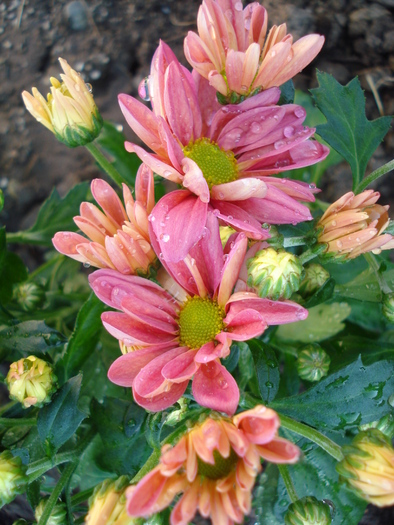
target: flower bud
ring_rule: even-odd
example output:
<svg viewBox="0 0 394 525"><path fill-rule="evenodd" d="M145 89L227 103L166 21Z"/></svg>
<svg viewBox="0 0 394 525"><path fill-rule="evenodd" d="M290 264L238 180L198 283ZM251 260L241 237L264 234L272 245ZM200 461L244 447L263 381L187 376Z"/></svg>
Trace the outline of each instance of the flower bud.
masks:
<svg viewBox="0 0 394 525"><path fill-rule="evenodd" d="M376 429L371 429L359 433L353 440L351 445L343 447L344 458L336 467L342 481L346 482L349 486L357 491L360 497L373 504L379 507L389 506L394 504L394 450L389 439L380 431Z"/></svg>
<svg viewBox="0 0 394 525"><path fill-rule="evenodd" d="M394 293L389 293L391 294L384 294L383 297L382 308L383 314L390 323L394 323Z"/></svg>
<svg viewBox="0 0 394 525"><path fill-rule="evenodd" d="M329 279L330 275L320 264L315 263L311 263L305 267L305 276L299 288L298 293L305 299L311 296Z"/></svg>
<svg viewBox="0 0 394 525"><path fill-rule="evenodd" d="M391 412L383 417L379 420L359 426L359 431L363 431L367 430L371 428L376 428L382 432L386 436L391 440L394 439L394 416Z"/></svg>
<svg viewBox="0 0 394 525"><path fill-rule="evenodd" d="M238 233L232 227L228 226L220 226L220 237L223 248L224 248L229 238L235 233Z"/></svg>
<svg viewBox="0 0 394 525"><path fill-rule="evenodd" d="M65 504L59 501L53 508L47 522L46 521L47 525L68 525L67 513L67 509ZM49 498L48 497L41 500L35 510L34 514L36 519L38 523L44 511L47 502Z"/></svg>
<svg viewBox="0 0 394 525"><path fill-rule="evenodd" d="M330 364L330 358L326 352L315 342L304 347L301 352L299 352L296 364L298 373L301 379L315 382L318 381L323 377L327 375Z"/></svg>
<svg viewBox="0 0 394 525"><path fill-rule="evenodd" d="M53 372L52 367L46 362L34 356L29 356L11 364L6 379L10 397L22 403L25 408L35 405L39 407L50 401L51 396L56 390L57 379Z"/></svg>
<svg viewBox="0 0 394 525"><path fill-rule="evenodd" d="M26 282L21 284L14 288L14 297L24 311L32 311L36 308L41 306L45 298L45 293L42 287L32 282Z"/></svg>
<svg viewBox="0 0 394 525"><path fill-rule="evenodd" d="M23 465L20 457L16 456L14 457L10 451L6 450L0 454L0 508L9 503L19 494L24 492L27 481L26 473L27 467Z"/></svg>
<svg viewBox="0 0 394 525"><path fill-rule="evenodd" d="M285 525L329 525L332 521L330 509L329 505L319 500L312 496L307 496L295 502L290 505L287 512L284 517Z"/></svg>
<svg viewBox="0 0 394 525"><path fill-rule="evenodd" d="M303 266L296 256L282 249L276 250L272 248L266 248L256 253L254 257L247 262L248 274L248 279L247 284L255 289L257 294L262 298L268 298L274 300L290 298L293 292L297 291L303 278Z"/></svg>
<svg viewBox="0 0 394 525"><path fill-rule="evenodd" d="M52 77L51 82L51 93L47 95L47 101L36 88L32 88L32 95L26 91L21 94L26 107L33 117L54 133L58 140L70 147L81 146L93 141L99 134L103 125L103 121L92 96L90 86L86 84L79 73L72 69L64 59L58 58L64 72L61 76L62 82Z"/></svg>
<svg viewBox="0 0 394 525"><path fill-rule="evenodd" d="M128 476L122 476L116 480L105 480L95 488L94 492L89 501L89 512L85 519L85 525L140 525L141 520L128 516L126 509L126 502L125 491L129 484Z"/></svg>

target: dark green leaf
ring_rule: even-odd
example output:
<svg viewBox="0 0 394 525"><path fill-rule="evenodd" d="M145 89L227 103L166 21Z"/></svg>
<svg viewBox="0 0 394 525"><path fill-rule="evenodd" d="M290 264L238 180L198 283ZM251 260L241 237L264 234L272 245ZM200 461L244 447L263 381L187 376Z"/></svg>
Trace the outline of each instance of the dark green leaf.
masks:
<svg viewBox="0 0 394 525"><path fill-rule="evenodd" d="M21 357L26 357L32 354L38 356L46 353L55 348L59 348L66 342L66 338L60 333L54 329L49 327L42 321L25 321L2 330L0 333L1 344L0 357L15 360Z"/></svg>
<svg viewBox="0 0 394 525"><path fill-rule="evenodd" d="M280 89L281 93L280 98L277 105L291 104L294 102L295 92L293 81L291 79L286 82L280 86Z"/></svg>
<svg viewBox="0 0 394 525"><path fill-rule="evenodd" d="M123 178L125 183L129 186L134 187L136 174L141 161L135 153L130 153L125 150L124 143L126 138L122 132L118 131L114 125L107 121L104 121L104 125L99 137L95 140L107 154L111 163Z"/></svg>
<svg viewBox="0 0 394 525"><path fill-rule="evenodd" d="M11 252L7 251L6 244L6 232L4 227L0 229L0 302L4 304L8 302L12 299L13 289L13 285L27 279L27 270L23 262L19 256Z"/></svg>
<svg viewBox="0 0 394 525"><path fill-rule="evenodd" d="M275 352L270 346L261 341L251 340L247 343L251 351L255 366L259 389L261 397L265 404L267 404L273 400L278 392L280 377L277 359Z"/></svg>
<svg viewBox="0 0 394 525"><path fill-rule="evenodd" d="M1 189L0 190L0 213L3 209L4 205L4 195Z"/></svg>
<svg viewBox="0 0 394 525"><path fill-rule="evenodd" d="M330 428L343 433L346 429L377 420L388 412L389 408L387 400L394 390L393 362L383 360L368 366L359 358L354 362L330 375L308 390L298 395L274 401L271 405L274 409L320 429Z"/></svg>
<svg viewBox="0 0 394 525"><path fill-rule="evenodd" d="M132 476L142 467L152 450L148 445L145 436L140 431L147 415L146 411L134 403L119 399L113 398L106 398L102 404L93 399L91 409L91 416L95 423L104 445L106 453L101 459L101 467L114 471L119 475L126 474Z"/></svg>
<svg viewBox="0 0 394 525"><path fill-rule="evenodd" d="M55 188L40 209L35 224L28 230L18 233L18 240L34 244L52 246L52 238L57 231L77 231L78 229L73 221L73 217L79 215L79 209L81 202L87 200L89 189L89 182L83 182L73 187L62 200Z"/></svg>
<svg viewBox="0 0 394 525"><path fill-rule="evenodd" d="M94 351L99 339L102 328L101 315L105 308L105 306L92 292L89 298L82 307L78 314L73 332L68 343L66 352L62 361L62 370L66 379L78 372L85 361Z"/></svg>
<svg viewBox="0 0 394 525"><path fill-rule="evenodd" d="M327 123L317 126L317 133L350 164L353 176L354 188L358 185L364 176L367 163L386 134L390 126L391 117L382 117L372 121L368 121L365 114L365 98L358 79L354 79L345 86L340 85L330 74L318 72L317 76L319 87L311 90L315 103L327 119Z"/></svg>
<svg viewBox="0 0 394 525"><path fill-rule="evenodd" d="M51 455L57 451L76 431L86 415L78 409L77 404L81 386L82 374L72 378L54 395L50 404L42 408L39 412L37 420L37 428L42 443L44 444L48 454Z"/></svg>
<svg viewBox="0 0 394 525"><path fill-rule="evenodd" d="M111 478L116 478L117 476L112 469L101 469L100 464L101 459L106 453L106 449L99 435L97 433L92 441L84 451L81 457L73 477L72 483L73 487L78 487L80 491L83 491L94 487L106 479Z"/></svg>
<svg viewBox="0 0 394 525"><path fill-rule="evenodd" d="M377 339L371 339L364 336L362 337L355 335L346 335L338 340L334 340L324 344L324 348L329 354L331 359L330 370L334 371L338 370L344 366L356 361L361 352L363 362L366 366L381 360L386 360L389 362L394 359L394 344L391 340Z"/></svg>
<svg viewBox="0 0 394 525"><path fill-rule="evenodd" d="M38 505L40 501L41 497L40 492L40 484L39 480L35 480L27 486L26 493L27 498L32 508L35 509Z"/></svg>
<svg viewBox="0 0 394 525"><path fill-rule="evenodd" d="M332 296L334 292L335 284L334 279L330 278L315 292L313 296L308 299L305 304L304 307L308 309L312 307L316 306L329 300Z"/></svg>

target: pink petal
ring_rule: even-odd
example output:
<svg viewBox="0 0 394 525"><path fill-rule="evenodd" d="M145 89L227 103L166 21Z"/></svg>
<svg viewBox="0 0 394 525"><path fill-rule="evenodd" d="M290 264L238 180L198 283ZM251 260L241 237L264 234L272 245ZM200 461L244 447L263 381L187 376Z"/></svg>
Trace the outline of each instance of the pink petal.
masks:
<svg viewBox="0 0 394 525"><path fill-rule="evenodd" d="M212 122L212 120L216 112L222 107L219 103L216 96L216 91L208 84L210 83L193 69L192 75L195 82L202 119L202 129L201 136L207 136L208 130Z"/></svg>
<svg viewBox="0 0 394 525"><path fill-rule="evenodd" d="M198 363L206 363L217 359L222 357L222 349L223 345L219 344L217 345L212 341L203 345L198 351L195 357L195 361Z"/></svg>
<svg viewBox="0 0 394 525"><path fill-rule="evenodd" d="M216 200L233 201L239 201L248 199L252 197L259 198L265 197L267 190L267 185L262 181L256 178L244 178L235 181L213 186L211 190L212 198Z"/></svg>
<svg viewBox="0 0 394 525"><path fill-rule="evenodd" d="M206 407L226 413L230 415L234 414L238 406L239 396L239 389L234 379L231 375L222 365L215 361L206 364L202 364L196 373L193 380L192 387L193 395L198 403L202 406Z"/></svg>
<svg viewBox="0 0 394 525"><path fill-rule="evenodd" d="M239 273L247 248L247 239L244 234L240 233L233 247L227 257L223 270L222 278L218 292L218 304L224 306L227 302L232 292L232 290L238 278Z"/></svg>
<svg viewBox="0 0 394 525"><path fill-rule="evenodd" d="M168 380L172 382L179 383L190 379L198 369L198 366L195 362L195 357L198 350L190 350L178 356L164 366L161 372L163 377ZM186 347L185 350L189 350Z"/></svg>
<svg viewBox="0 0 394 525"><path fill-rule="evenodd" d="M255 407L255 408L241 413L234 417L233 420L234 424L245 434L250 443L262 445L271 442L274 438L280 426L280 419L276 412L264 406L260 405Z"/></svg>
<svg viewBox="0 0 394 525"><path fill-rule="evenodd" d="M253 83L253 88L261 86L266 89L273 86L280 86L282 83L276 83L275 81L278 74L286 65L288 57L291 51L291 42L279 42L272 47L267 53L262 62L256 77Z"/></svg>
<svg viewBox="0 0 394 525"><path fill-rule="evenodd" d="M121 226L127 218L122 202L112 187L102 179L93 179L91 183L91 191L94 198L101 207L107 216L111 218L115 222Z"/></svg>
<svg viewBox="0 0 394 525"><path fill-rule="evenodd" d="M257 445L258 452L262 458L268 461L279 464L288 463L293 463L297 462L300 456L300 449L295 445L289 441L282 438L276 437L270 442L264 445Z"/></svg>
<svg viewBox="0 0 394 525"><path fill-rule="evenodd" d="M171 62L177 62L176 56L167 44L160 40L159 45L152 58L150 75L151 83L151 105L156 116L166 117L164 106L164 96L165 72Z"/></svg>
<svg viewBox="0 0 394 525"><path fill-rule="evenodd" d="M205 179L201 170L198 166L193 160L188 158L184 158L182 162L182 166L185 173L183 181L183 186L200 198L203 202L208 203L210 200L210 193L208 185Z"/></svg>
<svg viewBox="0 0 394 525"><path fill-rule="evenodd" d="M154 188L154 182L153 171L145 164L141 164L137 172L136 180L135 185L135 192L136 200L142 203L146 209L148 214L150 213L153 208L155 203Z"/></svg>
<svg viewBox="0 0 394 525"><path fill-rule="evenodd" d="M133 492L128 494L127 503L127 510L130 515L134 517L143 517L151 514L154 508L156 509L155 505L162 493L168 478L164 477L161 473L158 466L143 477L136 487L133 487Z"/></svg>
<svg viewBox="0 0 394 525"><path fill-rule="evenodd" d="M267 324L264 318L257 310L250 308L251 309L246 308L235 315L232 314L230 306L229 315L223 320L227 326L227 330L232 340L239 341L245 341L261 335L267 327Z"/></svg>
<svg viewBox="0 0 394 525"><path fill-rule="evenodd" d="M245 201L237 201L236 205L246 210L258 220L264 222L271 224L296 224L303 221L312 220L312 216L309 209L304 205L288 196L279 190L270 187L267 193L268 195L263 199L258 199L252 198Z"/></svg>
<svg viewBox="0 0 394 525"><path fill-rule="evenodd" d="M261 228L261 223L245 210L239 206L233 204L226 201L211 201L211 204L217 211L214 212L217 218L221 220L232 227L237 231L244 232L249 238L256 239L266 239L270 237L268 230ZM220 211L220 213L216 212Z"/></svg>
<svg viewBox="0 0 394 525"><path fill-rule="evenodd" d="M126 296L121 303L122 310L131 317L151 328L153 328L169 334L177 334L179 330L178 322L171 316L167 314L157 307L148 303L141 298L134 296Z"/></svg>
<svg viewBox="0 0 394 525"><path fill-rule="evenodd" d="M147 410L154 412L158 412L164 410L175 403L184 393L190 380L188 380L182 383L168 383L167 386L168 390L167 390L151 397L147 398L140 396L137 392L133 391L133 394L135 402Z"/></svg>
<svg viewBox="0 0 394 525"><path fill-rule="evenodd" d="M176 183L182 183L183 177L174 167L168 164L156 156L147 152L142 148L136 145L129 142L125 142L125 149L129 152L135 152L142 161L146 164L156 173L166 179Z"/></svg>
<svg viewBox="0 0 394 525"><path fill-rule="evenodd" d="M245 53L236 51L230 49L227 54L225 67L227 80L230 91L234 91L238 93L246 92L249 86L244 86L244 90L242 85L243 67L245 60Z"/></svg>
<svg viewBox="0 0 394 525"><path fill-rule="evenodd" d="M57 232L53 238L52 242L56 250L62 254L70 257L80 262L85 262L85 257L81 256L78 252L76 248L79 245L85 243L89 244L89 240L84 237L83 236L73 232Z"/></svg>

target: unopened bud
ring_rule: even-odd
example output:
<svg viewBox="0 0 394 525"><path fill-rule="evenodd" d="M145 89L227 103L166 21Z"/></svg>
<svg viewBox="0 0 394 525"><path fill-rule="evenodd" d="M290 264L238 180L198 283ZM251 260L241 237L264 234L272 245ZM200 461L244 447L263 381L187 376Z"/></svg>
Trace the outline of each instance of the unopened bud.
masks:
<svg viewBox="0 0 394 525"><path fill-rule="evenodd" d="M56 391L57 379L53 372L52 367L45 361L34 356L29 356L11 364L6 379L10 397L15 400L20 402L26 408L34 405L39 406L49 402L53 393Z"/></svg>
<svg viewBox="0 0 394 525"><path fill-rule="evenodd" d="M332 521L330 508L328 504L318 500L312 496L307 496L295 502L290 505L287 512L284 517L285 525L329 525Z"/></svg>
<svg viewBox="0 0 394 525"><path fill-rule="evenodd" d="M238 233L232 227L228 226L220 226L220 237L222 245L223 249L224 248L229 238L235 233Z"/></svg>
<svg viewBox="0 0 394 525"><path fill-rule="evenodd" d="M42 287L32 282L25 282L27 283L22 283L14 288L14 297L24 311L32 311L36 308L41 306L45 298L45 293Z"/></svg>
<svg viewBox="0 0 394 525"><path fill-rule="evenodd" d="M394 293L389 293L391 294L384 294L383 296L382 309L383 313L386 318L390 323L394 323Z"/></svg>
<svg viewBox="0 0 394 525"><path fill-rule="evenodd" d="M303 348L299 353L296 364L298 373L302 379L313 382L318 381L323 377L327 375L330 364L330 358L326 352L316 343L311 343Z"/></svg>
<svg viewBox="0 0 394 525"><path fill-rule="evenodd" d="M311 263L305 267L305 276L300 285L298 292L305 299L311 296L329 279L330 275L320 264L315 263Z"/></svg>
<svg viewBox="0 0 394 525"><path fill-rule="evenodd" d="M0 454L0 508L9 503L19 494L24 493L27 481L26 473L27 467L23 465L20 457L16 456L14 457L10 451L6 450Z"/></svg>
<svg viewBox="0 0 394 525"><path fill-rule="evenodd" d="M247 284L251 287L255 289L257 294L262 298L268 298L274 300L290 298L292 294L298 290L304 274L302 265L298 258L293 254L282 249L276 250L272 248L266 248L256 253L254 257L247 262L248 274L248 279Z"/></svg>
<svg viewBox="0 0 394 525"><path fill-rule="evenodd" d="M80 74L73 70L64 59L58 58L64 73L60 75L62 82L51 77L51 90L46 100L36 88L32 87L32 95L25 90L22 94L22 98L27 109L37 121L41 123L56 135L58 140L70 147L80 146L92 142L99 134L103 125L103 121L91 93L91 87L85 83Z"/></svg>
<svg viewBox="0 0 394 525"><path fill-rule="evenodd" d="M371 428L375 428L379 430L386 436L391 440L394 439L394 416L391 412L380 419L376 421L362 425L359 428L360 431L364 431Z"/></svg>
<svg viewBox="0 0 394 525"><path fill-rule="evenodd" d="M370 429L359 433L353 440L351 445L343 447L344 458L341 462L337 464L336 468L341 477L341 480L347 483L349 487L355 489L361 498L379 507L389 506L394 504L394 450L389 439L380 431L376 429Z"/></svg>
<svg viewBox="0 0 394 525"><path fill-rule="evenodd" d="M46 523L48 525L68 525L67 513L67 509L65 504L59 501L53 508L49 517ZM41 500L35 510L35 517L38 523L43 513L49 497Z"/></svg>

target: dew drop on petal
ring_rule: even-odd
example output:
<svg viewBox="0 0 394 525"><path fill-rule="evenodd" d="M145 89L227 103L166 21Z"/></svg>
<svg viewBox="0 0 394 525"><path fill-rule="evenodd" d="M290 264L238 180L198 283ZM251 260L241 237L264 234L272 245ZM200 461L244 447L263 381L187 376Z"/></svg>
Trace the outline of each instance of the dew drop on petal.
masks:
<svg viewBox="0 0 394 525"><path fill-rule="evenodd" d="M141 99L145 101L149 101L150 100L149 89L149 77L145 77L140 83L138 87L138 93Z"/></svg>
<svg viewBox="0 0 394 525"><path fill-rule="evenodd" d="M88 262L84 262L83 264L84 268L90 268L91 264Z"/></svg>
<svg viewBox="0 0 394 525"><path fill-rule="evenodd" d="M254 121L251 125L250 129L252 133L259 133L261 130L261 125L259 123L255 122Z"/></svg>
<svg viewBox="0 0 394 525"><path fill-rule="evenodd" d="M305 117L306 113L304 109L301 107L297 107L294 111L294 115L298 118L300 118Z"/></svg>
<svg viewBox="0 0 394 525"><path fill-rule="evenodd" d="M170 235L166 234L161 234L160 237L161 240L165 243L169 241L170 239Z"/></svg>
<svg viewBox="0 0 394 525"><path fill-rule="evenodd" d="M242 2L238 1L240 2L235 3L234 8L235 10L239 12L242 11L243 7Z"/></svg>
<svg viewBox="0 0 394 525"><path fill-rule="evenodd" d="M316 184L312 183L310 183L309 186L310 189L316 189Z"/></svg>
<svg viewBox="0 0 394 525"><path fill-rule="evenodd" d="M283 131L284 136L288 138L293 136L294 134L294 127L292 126L286 126Z"/></svg>
<svg viewBox="0 0 394 525"><path fill-rule="evenodd" d="M341 250L341 249L343 246L343 242L339 240L336 242L336 243L339 250Z"/></svg>
<svg viewBox="0 0 394 525"><path fill-rule="evenodd" d="M92 85L90 83L86 83L85 85L87 89L91 94L93 91Z"/></svg>

